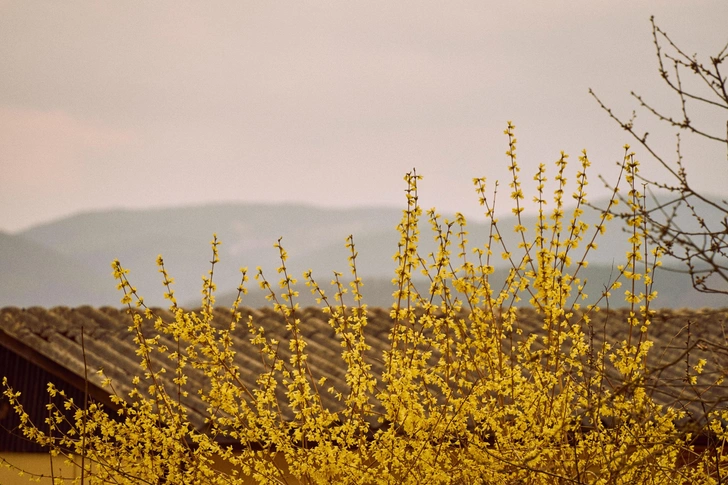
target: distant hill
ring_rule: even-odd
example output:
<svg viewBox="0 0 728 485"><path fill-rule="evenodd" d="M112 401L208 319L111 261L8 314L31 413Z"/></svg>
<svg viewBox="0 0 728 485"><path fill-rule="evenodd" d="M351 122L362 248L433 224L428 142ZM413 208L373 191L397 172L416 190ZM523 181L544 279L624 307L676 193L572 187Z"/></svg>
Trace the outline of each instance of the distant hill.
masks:
<svg viewBox="0 0 728 485"><path fill-rule="evenodd" d="M272 285L278 281L277 269L280 263L274 244L280 236L289 256L286 262L289 273L300 280L302 272L310 268L319 282L327 285L334 270L348 275L348 250L345 246L346 237L353 233L356 246L358 272L367 284L363 292L370 305L388 304L386 298L392 291L388 284L394 273L393 255L397 250L399 236L395 229L403 213L397 208L328 209L301 205L245 204L241 203L144 210L119 210L84 213L34 227L15 235L0 234L0 306L14 305L18 306L64 304L118 305L119 299L111 273L110 261L117 258L130 272L129 279L150 305L166 305L160 278L155 263L158 253L163 255L167 269L176 282L174 288L179 301L188 305L199 301L201 277L209 272L211 252L209 242L215 232L222 243L214 277L222 301L231 298L224 295L239 284L241 265L249 268L251 294L246 304L258 307L254 277L257 266L261 266ZM621 230L622 221L612 220L606 234L598 239L599 250L590 254L589 261L594 283L623 261L627 247L626 236ZM674 297L661 299L662 306L725 306L718 297L711 302L690 289L687 277L665 272L663 294L673 291ZM482 219L468 221L469 247L482 246L487 240L490 226ZM499 226L506 245L516 252L520 237L513 232L514 217L500 217ZM421 254L425 256L436 249L429 223L424 215L420 228ZM598 212L585 207L584 220L592 224L600 220ZM527 237L533 237L535 216L523 217L523 223L528 229ZM494 256L494 264L503 264L498 248ZM300 294L308 293L301 281ZM612 304L618 305L620 299L615 296ZM596 206L606 206L597 200Z"/></svg>
<svg viewBox="0 0 728 485"><path fill-rule="evenodd" d="M394 228L401 212L396 209L362 209L330 210L305 206L283 205L228 204L211 206L135 211L112 211L81 214L32 228L19 234L24 240L47 247L72 260L81 261L110 275L112 259L118 259L130 272L129 278L150 303L163 304L161 281L155 263L158 254L162 253L168 271L176 280L175 289L181 301L193 299L199 294L201 278L210 268L211 251L209 243L214 232L222 242L220 249L221 263L216 267L215 280L220 288L236 288L240 280L239 268L246 265L253 274L257 266L262 266L269 275L273 276L279 263L278 253L272 245L282 236L293 274L299 274L309 267L322 271L337 268L347 270L345 239L349 234L365 234ZM321 247L337 247L338 251L311 258ZM104 302L86 301L95 304L116 304L119 298Z"/></svg>
<svg viewBox="0 0 728 485"><path fill-rule="evenodd" d="M98 302L109 301L116 297L115 285L109 277L111 269L102 271L72 257L65 256L57 251L24 238L0 232L0 306L13 305L23 307L38 305L48 306L80 303L84 301Z"/></svg>
<svg viewBox="0 0 728 485"><path fill-rule="evenodd" d="M692 289L689 275L660 268L657 271L653 290L658 291L658 298L651 303L653 308L700 308L709 307L720 308L728 306L725 296L701 293ZM596 302L601 296L607 281L611 281L618 273L615 267L600 265L589 265L586 271L580 273L580 277L585 277L587 281L585 292L589 297L585 300L568 299L570 304L575 302L584 305ZM362 277L364 285L360 288L364 301L369 307L391 307L394 301L392 295L396 288L390 278L372 277ZM242 305L257 308L273 305L265 298L269 292L261 290L254 284L250 284L248 294L243 296ZM300 307L313 306L321 306L316 302L316 298L303 283L299 282L298 288L299 294L296 300ZM627 283L623 281L623 288L612 292L608 302L603 300L599 303L600 307L624 307L624 292L627 288ZM330 284L330 278L316 278L333 306L336 289ZM222 290L217 297L217 305L230 306L238 293ZM490 280L493 287L499 289L508 273L504 268L495 272ZM342 278L348 291L343 299L347 306L355 305L348 284L352 278ZM417 289L422 295L427 293L430 284L425 280L419 279L414 282ZM200 299L185 302L186 308L196 308L200 306ZM515 306L529 306L528 297L521 295L523 299ZM277 282L278 274L271 283L279 297L283 290L277 289L273 283ZM636 292L645 291L637 285Z"/></svg>

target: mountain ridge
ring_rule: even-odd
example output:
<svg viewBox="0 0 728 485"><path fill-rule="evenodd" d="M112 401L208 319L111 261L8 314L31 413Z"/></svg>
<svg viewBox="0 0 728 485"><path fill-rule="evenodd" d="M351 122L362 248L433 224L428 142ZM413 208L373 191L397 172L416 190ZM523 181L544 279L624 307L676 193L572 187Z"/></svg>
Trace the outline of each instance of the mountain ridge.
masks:
<svg viewBox="0 0 728 485"><path fill-rule="evenodd" d="M256 267L261 266L272 284L276 283L279 253L273 246L280 237L289 257L286 262L289 274L300 280L302 272L313 268L314 273L328 282L333 270L348 274L349 251L345 246L346 237L353 233L357 253L357 268L359 275L370 280L386 281L393 276L395 265L392 257L397 250L400 237L395 229L402 216L402 209L375 206L347 208L330 208L298 204L223 203L184 207L96 211L78 214L36 226L12 235L4 234L0 241L3 257L0 261L0 305L49 305L49 301L65 304L117 305L121 295L109 296L116 284L111 278L110 262L117 258L130 272L129 279L150 304L167 305L162 296L164 290L155 263L158 254L162 253L168 272L177 280L174 289L180 302L194 301L200 291L201 276L209 272L211 253L209 242L214 232L221 239L220 264L215 267L215 281L221 290L236 288L240 281L239 267L247 266L252 280ZM597 240L602 249L592 253L588 259L591 267L607 268L621 263L628 248L627 235L620 230L621 220L610 221L606 234ZM467 226L469 247L483 246L488 239L489 223L470 219ZM420 224L420 252L424 256L437 250L427 217L423 215ZM507 245L514 252L521 238L511 230L516 222L513 216L501 216L499 226ZM585 206L584 221L594 225L601 217L599 212ZM531 236L536 220L535 215L526 215L521 220ZM38 298L28 295L39 290L38 280L46 281ZM502 267L501 250L494 250L494 260ZM26 269L10 265L10 260L25 261ZM80 295L61 291L65 288L79 288ZM685 278L674 282L684 289ZM573 207L565 209L565 219L570 216ZM42 271L34 261L44 262ZM387 294L384 288L376 293Z"/></svg>

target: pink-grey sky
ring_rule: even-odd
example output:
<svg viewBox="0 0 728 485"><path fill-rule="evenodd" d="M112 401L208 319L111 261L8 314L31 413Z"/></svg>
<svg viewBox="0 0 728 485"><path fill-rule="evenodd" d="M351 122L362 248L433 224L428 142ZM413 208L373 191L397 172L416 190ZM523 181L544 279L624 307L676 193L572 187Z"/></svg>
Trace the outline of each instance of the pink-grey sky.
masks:
<svg viewBox="0 0 728 485"><path fill-rule="evenodd" d="M587 93L590 87L626 118L636 105L628 94L633 89L673 111L679 107L658 78L649 15L688 51L713 56L728 42L728 4L727 0L591 1L331 1L327 2L189 1L125 2L0 0L0 230L13 231L82 211L112 208L141 208L231 201L302 202L324 206L403 205L403 174L414 167L425 177L420 191L422 206L474 214L480 213L471 178L500 179L505 196L508 179L504 130L507 119L516 123L523 179L530 179L540 161L551 165L564 149L575 163L582 148L590 153L593 197L605 194L595 175L613 176L627 137ZM728 182L725 148L695 144L687 160L696 187L724 196ZM706 113L705 121L720 126L722 114ZM637 150L648 171L660 175L657 167ZM672 154L672 139L665 130L665 153Z"/></svg>

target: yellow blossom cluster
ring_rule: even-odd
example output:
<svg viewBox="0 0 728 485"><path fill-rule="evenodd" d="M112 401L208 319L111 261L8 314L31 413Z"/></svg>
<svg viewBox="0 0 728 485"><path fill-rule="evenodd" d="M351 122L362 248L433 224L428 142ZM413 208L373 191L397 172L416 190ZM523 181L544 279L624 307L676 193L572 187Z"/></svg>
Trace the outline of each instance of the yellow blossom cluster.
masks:
<svg viewBox="0 0 728 485"><path fill-rule="evenodd" d="M345 386L330 385L309 366L309 349L302 332L296 279L289 274L280 238L275 245L281 261L278 294L259 267L255 277L284 320L288 334L287 343L267 336L265 328L251 317L243 323L267 370L250 383L236 364L232 334L242 318L238 308L246 291L247 268L241 269L242 277L228 327L213 326L214 272L220 241L213 237L211 269L203 280L202 309L198 314L178 308L161 255L158 264L174 321L164 321L147 308L127 279L128 272L115 260L113 270L129 312L141 370L128 394L118 394L110 379L102 379L119 411L111 411L95 403L66 402L64 410L51 405L46 423L29 423L18 394L8 387L5 394L21 418L21 427L27 438L49 448L51 455L83 456L81 479L93 483L284 484L566 484L717 483L725 459L721 452L700 454L676 425L684 413L654 401L647 384L651 301L654 297L652 271L659 263L659 249L648 259L641 195L634 185L639 164L626 146L623 169L634 216L629 222L631 248L613 280L589 286L582 273L618 199L616 194L593 228L583 221L589 160L582 152L571 218L564 211L569 156L563 153L556 162L555 188L549 214L547 167L541 163L535 176L538 219L531 238L521 220L525 198L518 174L515 128L509 121L507 129L511 192L520 240L517 248L506 247L485 178L473 179L489 225L486 244L470 249L465 216L444 219L433 209L426 213L438 250L425 256L419 252L421 214L417 185L421 177L414 170L406 176L406 206L400 223L388 349L376 356L367 341L368 310L363 301L363 282L357 273L354 237L346 238L352 280L347 289L340 273L334 273L332 298L308 270L302 277L325 311L339 347ZM625 297L632 310L623 341L595 343L590 322L599 305L580 306L588 288L605 287L598 299L602 303L625 281ZM525 335L515 306L522 298L538 313L542 331ZM192 393L206 405L205 427L192 426L186 400ZM493 283L493 254L501 254L511 267L503 284ZM709 422L715 437L727 440L725 412ZM187 377L190 368L205 375L206 387L190 390ZM419 271L430 282L427 289L416 287L413 276ZM174 377L168 377L158 359L174 362ZM686 452L698 456L690 468L679 465ZM338 408L325 405L324 394L334 395ZM158 336L167 335L178 345L169 349ZM372 359L382 362L384 372L374 373ZM49 394L64 396L62 391L49 384ZM350 289L354 304L346 305L344 296ZM693 368L698 375L707 363L700 361ZM61 433L60 422L70 425L70 431ZM145 310L143 314L132 311L133 304Z"/></svg>

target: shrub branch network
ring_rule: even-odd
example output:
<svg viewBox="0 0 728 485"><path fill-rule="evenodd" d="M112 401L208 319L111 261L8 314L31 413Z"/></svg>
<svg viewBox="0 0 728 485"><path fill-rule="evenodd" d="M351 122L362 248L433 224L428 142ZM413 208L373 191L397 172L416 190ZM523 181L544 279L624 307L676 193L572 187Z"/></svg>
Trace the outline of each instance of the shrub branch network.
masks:
<svg viewBox="0 0 728 485"><path fill-rule="evenodd" d="M64 403L50 406L45 423L30 422L21 397L4 379L5 395L20 418L23 435L48 449L51 460L65 460L75 469L74 478L54 475L53 483L366 484L548 484L721 483L726 472L723 450L728 413L720 408L705 414L702 423L715 445L702 451L692 444L696 431L679 428L686 412L655 401L647 359L651 346L653 275L662 255L659 246L648 248L648 225L644 215L644 195L637 185L639 164L627 145L609 206L594 227L583 221L589 163L586 151L579 157L572 213L566 214L568 155L561 153L550 181L545 164L538 167L532 201L539 213L535 228L525 228L520 220L527 203L520 177L513 124L506 126L512 210L519 220L514 229L501 227L495 215L497 184L490 195L484 178L473 179L475 191L489 223L486 244L471 248L464 215L445 220L433 209L422 215L416 170L406 175L406 206L397 229L401 237L396 252L388 349L376 355L367 341L366 289L357 272L355 238L347 238L351 282L335 271L328 288L310 271L303 273L303 283L318 299L339 346L345 386L332 385L309 365L309 343L302 335L298 297L301 284L287 269L287 255L280 238L275 245L280 257L277 286L258 268L254 277L286 324L288 339L283 341L267 336L265 325L240 313L249 281L248 268L241 268L241 283L226 326L213 322L219 240L213 236L211 266L203 282L201 309L192 312L177 306L172 279L160 255L157 262L173 319L165 320L145 305L119 260L111 265L131 321L129 328L137 347L139 366L128 393L116 393L114 382L98 371L116 409L88 400L82 403L63 398L65 392L49 382L48 393ZM630 248L611 281L591 283L582 274L620 199L628 204L627 232ZM624 340L596 339L592 317L617 294L630 308L628 320L612 324L624 326ZM258 350L266 370L252 382L236 367L232 332L239 327L247 328L249 340ZM526 300L539 316L540 332L524 334L515 303ZM186 399L195 394L206 406L205 427L192 426ZM423 224L437 243L436 253L421 254L418 247ZM504 283L497 285L490 280L498 258L511 267ZM701 360L687 370L687 385L697 382L706 363ZM204 372L205 386L190 388L188 369ZM518 247L506 247L502 234L511 229L519 235ZM600 296L595 304L581 306L588 290ZM374 372L372 361L382 362L383 372ZM420 273L430 285L413 282ZM547 183L556 185L552 195L546 194Z"/></svg>

